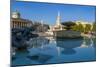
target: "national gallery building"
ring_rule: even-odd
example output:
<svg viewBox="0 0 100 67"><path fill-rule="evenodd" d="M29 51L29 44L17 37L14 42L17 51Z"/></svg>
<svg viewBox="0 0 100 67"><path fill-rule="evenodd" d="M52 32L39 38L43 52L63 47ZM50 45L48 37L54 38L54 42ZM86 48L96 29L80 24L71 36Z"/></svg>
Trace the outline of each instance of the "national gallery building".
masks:
<svg viewBox="0 0 100 67"><path fill-rule="evenodd" d="M20 17L20 13L18 12L12 12L11 21L11 28L16 28L21 29L27 27L31 27L32 25L32 21L25 19L24 19Z"/></svg>

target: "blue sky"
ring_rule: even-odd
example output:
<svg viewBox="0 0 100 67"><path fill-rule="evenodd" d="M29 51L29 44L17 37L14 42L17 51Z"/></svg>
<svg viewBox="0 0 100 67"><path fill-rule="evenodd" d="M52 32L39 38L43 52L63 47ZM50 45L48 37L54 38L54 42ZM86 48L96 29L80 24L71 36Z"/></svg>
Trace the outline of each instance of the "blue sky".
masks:
<svg viewBox="0 0 100 67"><path fill-rule="evenodd" d="M62 23L64 21L75 21L79 20L89 22L94 22L95 20L95 11L96 7L94 6L86 6L78 5L64 4L54 4L46 3L32 2L22 2L16 1L18 2L13 2L11 5L11 12L16 11L16 10L21 13L21 17L27 19L32 20L34 23L34 21L38 21L43 20L44 22L44 23L53 25L54 24L56 23L56 19L58 11L59 11L61 15L61 19Z"/></svg>

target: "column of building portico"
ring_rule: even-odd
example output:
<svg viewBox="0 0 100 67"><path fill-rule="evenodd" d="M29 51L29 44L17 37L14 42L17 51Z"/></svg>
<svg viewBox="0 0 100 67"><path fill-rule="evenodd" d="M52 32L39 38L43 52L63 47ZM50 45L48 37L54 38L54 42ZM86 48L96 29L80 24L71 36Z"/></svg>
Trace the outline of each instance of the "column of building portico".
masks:
<svg viewBox="0 0 100 67"><path fill-rule="evenodd" d="M22 23L20 21L20 30L22 27Z"/></svg>
<svg viewBox="0 0 100 67"><path fill-rule="evenodd" d="M21 28L23 28L23 25L21 21Z"/></svg>
<svg viewBox="0 0 100 67"><path fill-rule="evenodd" d="M23 27L25 27L25 21L23 24Z"/></svg>
<svg viewBox="0 0 100 67"><path fill-rule="evenodd" d="M11 21L11 28L14 28L14 24L12 22L14 21Z"/></svg>
<svg viewBox="0 0 100 67"><path fill-rule="evenodd" d="M24 22L22 22L22 28L24 28Z"/></svg>
<svg viewBox="0 0 100 67"><path fill-rule="evenodd" d="M26 27L26 23L24 23L24 27Z"/></svg>
<svg viewBox="0 0 100 67"><path fill-rule="evenodd" d="M19 28L19 22L17 22L17 28Z"/></svg>
<svg viewBox="0 0 100 67"><path fill-rule="evenodd" d="M14 29L14 20L13 22L12 20L13 23L11 23L13 26Z"/></svg>
<svg viewBox="0 0 100 67"><path fill-rule="evenodd" d="M21 30L21 22L19 22L19 27Z"/></svg>
<svg viewBox="0 0 100 67"><path fill-rule="evenodd" d="M16 21L14 21L14 28L16 28Z"/></svg>
<svg viewBox="0 0 100 67"><path fill-rule="evenodd" d="M21 22L19 22L19 27L21 30Z"/></svg>
<svg viewBox="0 0 100 67"><path fill-rule="evenodd" d="M27 27L26 24L27 23L24 23L24 27Z"/></svg>
<svg viewBox="0 0 100 67"><path fill-rule="evenodd" d="M19 27L18 27L20 30L20 23L19 21L18 24Z"/></svg>

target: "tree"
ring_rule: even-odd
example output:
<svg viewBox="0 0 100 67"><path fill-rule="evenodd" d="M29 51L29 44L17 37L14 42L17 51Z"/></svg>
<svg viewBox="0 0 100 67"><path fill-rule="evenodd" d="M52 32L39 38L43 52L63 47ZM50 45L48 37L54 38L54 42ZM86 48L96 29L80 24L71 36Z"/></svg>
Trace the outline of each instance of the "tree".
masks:
<svg viewBox="0 0 100 67"><path fill-rule="evenodd" d="M72 27L77 24L75 24L75 23L71 21L66 21L68 22L62 22L62 25L66 26L65 27L65 29L70 30L72 30Z"/></svg>
<svg viewBox="0 0 100 67"><path fill-rule="evenodd" d="M77 28L79 28L77 24L73 26L72 25L72 30L75 31L79 31L79 29Z"/></svg>
<svg viewBox="0 0 100 67"><path fill-rule="evenodd" d="M92 31L95 32L96 32L96 23L94 21Z"/></svg>
<svg viewBox="0 0 100 67"><path fill-rule="evenodd" d="M85 31L83 32L87 32L91 31L91 25L90 24L86 24Z"/></svg>
<svg viewBox="0 0 100 67"><path fill-rule="evenodd" d="M78 26L78 30L81 32L84 32L84 26L80 23Z"/></svg>

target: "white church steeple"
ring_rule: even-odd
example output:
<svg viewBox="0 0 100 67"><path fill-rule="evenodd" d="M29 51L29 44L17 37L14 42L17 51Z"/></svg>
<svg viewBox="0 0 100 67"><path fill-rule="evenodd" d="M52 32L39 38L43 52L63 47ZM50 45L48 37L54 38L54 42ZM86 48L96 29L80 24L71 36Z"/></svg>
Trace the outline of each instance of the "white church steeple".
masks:
<svg viewBox="0 0 100 67"><path fill-rule="evenodd" d="M56 21L56 25L60 25L61 19L61 18L59 10L58 13Z"/></svg>
<svg viewBox="0 0 100 67"><path fill-rule="evenodd" d="M55 30L64 30L64 28L65 26L61 24L61 16L59 10L58 12L57 19L56 20L56 24L53 29L53 30L57 31Z"/></svg>

